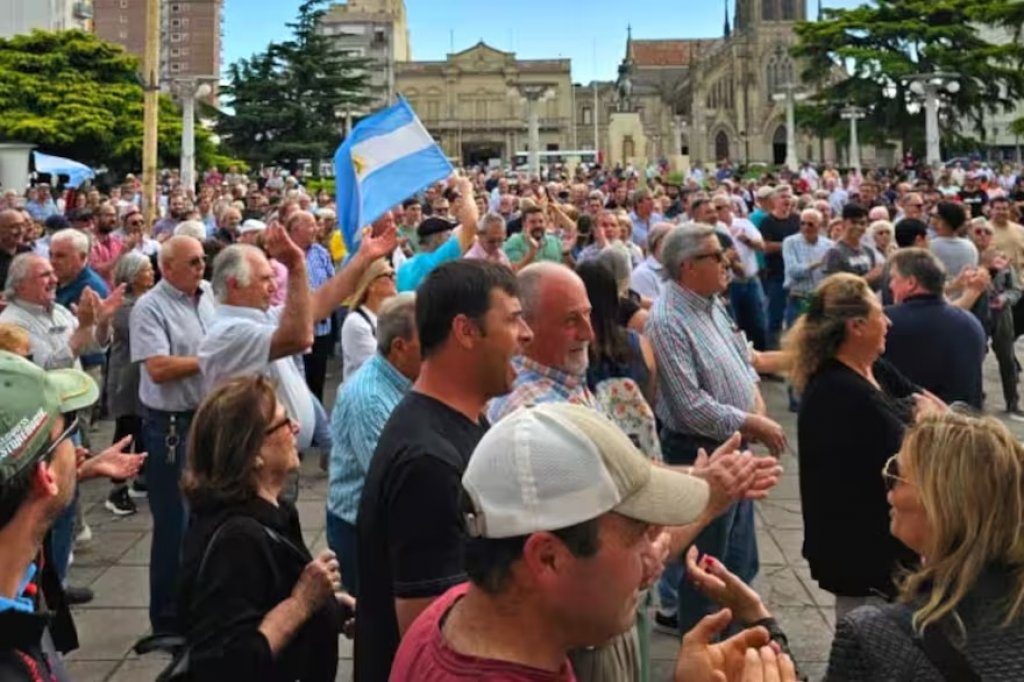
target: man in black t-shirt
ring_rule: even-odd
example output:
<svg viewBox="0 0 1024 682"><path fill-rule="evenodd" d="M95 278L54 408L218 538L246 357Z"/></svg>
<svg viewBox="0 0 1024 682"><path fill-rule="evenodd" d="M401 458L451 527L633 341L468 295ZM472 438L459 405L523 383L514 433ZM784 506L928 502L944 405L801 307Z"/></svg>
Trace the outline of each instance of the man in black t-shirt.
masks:
<svg viewBox="0 0 1024 682"><path fill-rule="evenodd" d="M772 193L770 213L761 220L760 229L764 243L765 265L762 271L765 291L768 299L768 349L775 349L779 347L779 336L781 332L785 309L787 295L783 285L785 277L784 263L782 253L782 243L785 238L798 232L800 228L799 214L793 211L795 204L789 186L781 185Z"/></svg>
<svg viewBox="0 0 1024 682"><path fill-rule="evenodd" d="M418 614L449 588L466 580L463 565L464 532L461 479L472 451L489 426L482 414L488 399L509 392L516 373L510 361L533 336L522 317L515 277L508 268L482 261L461 259L443 265L431 272L417 290L416 317L423 361L419 378L386 423L368 470L357 519L360 598L355 641L355 679L359 682L386 682L401 637Z"/></svg>

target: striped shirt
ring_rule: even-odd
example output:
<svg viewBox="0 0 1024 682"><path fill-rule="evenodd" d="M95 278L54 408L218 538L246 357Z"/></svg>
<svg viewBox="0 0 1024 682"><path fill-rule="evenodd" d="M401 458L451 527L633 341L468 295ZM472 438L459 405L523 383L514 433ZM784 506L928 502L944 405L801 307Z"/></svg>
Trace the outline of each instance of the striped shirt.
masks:
<svg viewBox="0 0 1024 682"><path fill-rule="evenodd" d="M750 363L750 353L743 335L733 323L719 297L703 297L673 282L666 282L663 294L654 304L646 329L656 356L658 379L656 414L669 429L680 433L722 441L740 428L746 417L755 407L758 377Z"/></svg>
<svg viewBox="0 0 1024 682"><path fill-rule="evenodd" d="M488 419L492 424L521 407L553 402L568 402L598 409L598 404L586 384L586 375L575 375L565 371L545 366L524 356L518 356L511 361L517 373L511 393L492 400L488 409Z"/></svg>
<svg viewBox="0 0 1024 682"><path fill-rule="evenodd" d="M306 253L307 274L310 290L315 291L333 277L335 272L330 254L321 244L313 244ZM330 333L331 325L330 318L316 321L314 329L315 336L323 336Z"/></svg>
<svg viewBox="0 0 1024 682"><path fill-rule="evenodd" d="M809 266L816 262L822 263L829 250L834 246L834 242L820 235L814 244L808 243L802 233L797 233L785 238L782 244L782 249L785 273L784 288L789 290L790 295L806 295L815 290L820 283L826 276L823 265L811 270Z"/></svg>

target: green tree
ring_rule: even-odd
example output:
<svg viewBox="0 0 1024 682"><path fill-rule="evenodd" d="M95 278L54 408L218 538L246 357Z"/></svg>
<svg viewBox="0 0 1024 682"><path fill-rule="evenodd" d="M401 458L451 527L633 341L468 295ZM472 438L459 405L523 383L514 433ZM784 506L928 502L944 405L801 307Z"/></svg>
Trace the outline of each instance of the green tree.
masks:
<svg viewBox="0 0 1024 682"><path fill-rule="evenodd" d="M297 20L286 25L292 30L292 39L269 45L266 51L230 65L227 71L227 85L222 90L233 113L224 113L216 127L224 143L234 154L255 164L273 164L294 168L300 159L310 159L316 174L321 161L332 156L341 139L340 114L347 109L356 109L371 102L369 71L372 61L348 56L337 50L333 39L319 32L320 21L326 10L327 0L305 0L300 6Z"/></svg>
<svg viewBox="0 0 1024 682"><path fill-rule="evenodd" d="M983 137L983 114L1007 109L1024 95L1024 46L1014 40L996 44L985 39L977 27L982 24L1008 29L1012 35L1019 37L1024 18L1023 3L1006 0L874 0L852 9L825 9L822 21L800 23L796 28L799 41L791 53L802 61L804 79L815 86L818 94L809 105L818 107L815 123L837 132L840 121L837 109L828 103L843 102L868 108L868 115L857 129L863 142L879 144L894 138L921 153L924 148L924 115L905 78L914 74L938 71L959 73L960 91L940 94L944 105L940 124L948 142L958 143L958 133L975 131Z"/></svg>
<svg viewBox="0 0 1024 682"><path fill-rule="evenodd" d="M35 32L0 41L0 140L28 142L37 145L40 151L68 157L96 167L105 166L118 174L141 169L143 131L143 90L138 77L138 60L122 48L80 31ZM159 146L162 165L177 165L180 152L181 112L167 96L160 98ZM201 163L214 152L209 132L199 127L197 131L197 158Z"/></svg>

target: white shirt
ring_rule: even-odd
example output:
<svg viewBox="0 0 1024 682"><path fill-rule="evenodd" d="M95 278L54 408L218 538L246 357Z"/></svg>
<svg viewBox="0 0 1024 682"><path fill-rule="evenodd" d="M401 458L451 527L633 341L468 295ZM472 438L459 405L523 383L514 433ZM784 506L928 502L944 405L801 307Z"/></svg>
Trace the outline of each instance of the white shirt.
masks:
<svg viewBox="0 0 1024 682"><path fill-rule="evenodd" d="M78 319L64 306L54 303L50 309L14 298L0 315L0 322L15 324L28 332L33 362L46 370L72 368L81 369L80 359L71 350L70 341L79 326ZM97 342L94 335L92 342L88 348L79 349L84 353L103 350L103 346Z"/></svg>
<svg viewBox="0 0 1024 682"><path fill-rule="evenodd" d="M343 358L343 380L347 380L357 370L376 352L377 346L376 334L377 316L364 306L360 306L359 310L369 318L369 323L360 313L353 310L347 314L343 323L341 333L341 339Z"/></svg>
<svg viewBox="0 0 1024 682"><path fill-rule="evenodd" d="M301 425L296 444L300 450L308 448L312 443L316 418L313 397L293 356L285 356L270 362L271 339L279 326L283 305L264 311L257 309L219 304L213 321L198 348L198 355L204 393L208 393L220 381L234 376L260 374L270 379L276 388L276 393L288 415Z"/></svg>
<svg viewBox="0 0 1024 682"><path fill-rule="evenodd" d="M729 227L719 221L719 229L726 232L732 237L734 246L742 264L744 272L744 277L748 278L756 276L759 270L755 251L737 238L742 235L753 241L764 241L760 232L748 219L734 217Z"/></svg>

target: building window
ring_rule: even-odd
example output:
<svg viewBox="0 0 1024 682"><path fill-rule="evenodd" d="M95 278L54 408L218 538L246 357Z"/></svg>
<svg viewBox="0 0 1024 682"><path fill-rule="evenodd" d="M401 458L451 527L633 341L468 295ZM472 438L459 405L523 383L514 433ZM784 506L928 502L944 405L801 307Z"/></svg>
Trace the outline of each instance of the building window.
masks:
<svg viewBox="0 0 1024 682"><path fill-rule="evenodd" d="M435 100L428 100L426 107L426 117L428 120L435 121L439 119L439 102Z"/></svg>
<svg viewBox="0 0 1024 682"><path fill-rule="evenodd" d="M189 22L190 22L189 18L183 18L181 19L180 20L182 29L183 28L189 28Z"/></svg>
<svg viewBox="0 0 1024 682"><path fill-rule="evenodd" d="M181 20L179 19L173 18L170 20L170 24L171 28L180 28L181 26ZM122 19L126 18L122 16Z"/></svg>
<svg viewBox="0 0 1024 682"><path fill-rule="evenodd" d="M171 62L169 66L170 66L170 71L173 73L177 73L181 71L181 63L177 62Z"/></svg>
<svg viewBox="0 0 1024 682"><path fill-rule="evenodd" d="M178 48L171 48L170 53L171 57L179 57L181 54L181 50Z"/></svg>
<svg viewBox="0 0 1024 682"><path fill-rule="evenodd" d="M173 43L182 42L183 38L181 33L171 33L170 36L170 41Z"/></svg>
<svg viewBox="0 0 1024 682"><path fill-rule="evenodd" d="M129 0L120 0L120 8L123 9L127 9L129 5Z"/></svg>
<svg viewBox="0 0 1024 682"><path fill-rule="evenodd" d="M592 108L588 106L583 106L581 112L581 125L593 125L593 112Z"/></svg>
<svg viewBox="0 0 1024 682"><path fill-rule="evenodd" d="M171 12L176 13L181 12L182 6L179 4L173 4L170 6Z"/></svg>
<svg viewBox="0 0 1024 682"><path fill-rule="evenodd" d="M122 24L126 24L128 23L128 19L127 15L123 14L119 15L119 22Z"/></svg>
<svg viewBox="0 0 1024 682"><path fill-rule="evenodd" d="M118 35L120 40L127 40L128 36L128 31L124 30L119 30Z"/></svg>
<svg viewBox="0 0 1024 682"><path fill-rule="evenodd" d="M477 121L487 121L487 102L484 100L477 100L475 108L475 117Z"/></svg>

